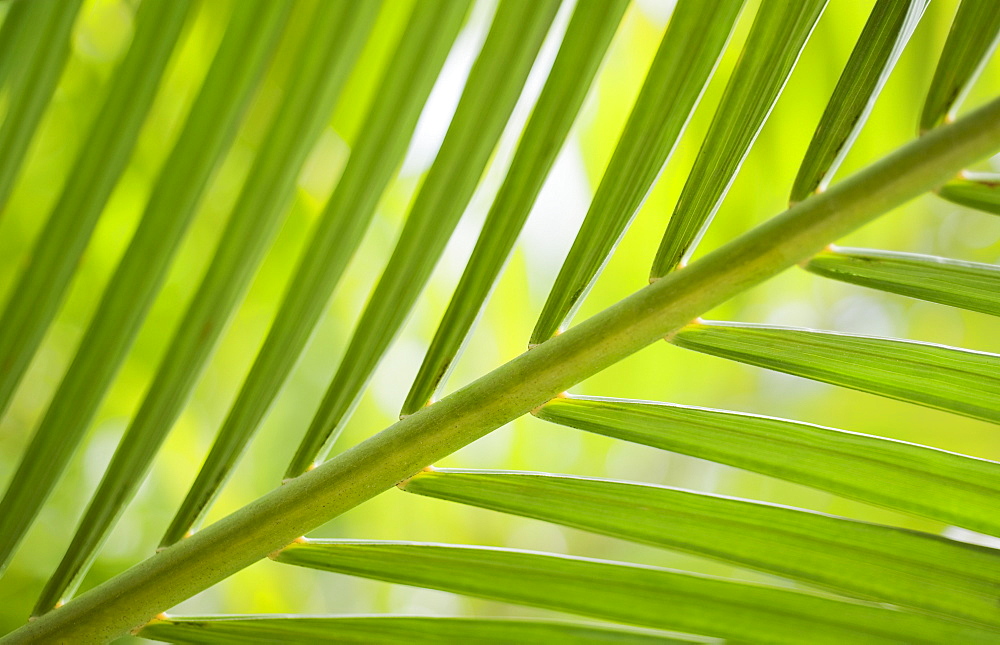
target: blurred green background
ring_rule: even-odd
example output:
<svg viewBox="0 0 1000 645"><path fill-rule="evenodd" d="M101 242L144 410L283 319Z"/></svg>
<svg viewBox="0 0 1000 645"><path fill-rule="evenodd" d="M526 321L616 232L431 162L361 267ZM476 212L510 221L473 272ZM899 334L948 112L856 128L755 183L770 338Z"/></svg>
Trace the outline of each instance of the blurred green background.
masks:
<svg viewBox="0 0 1000 645"><path fill-rule="evenodd" d="M272 319L293 264L346 159L375 82L414 0L386 0L378 25L304 171L283 229L143 488L113 533L84 585L84 590L149 556L197 472ZM141 334L76 458L0 584L0 634L22 623L68 542L128 420L141 400L179 317L200 279L280 95L292 59L289 46L305 34L307 11L297 10L235 145L215 177ZM631 5L573 132L544 188L521 240L448 386L452 390L524 351L533 323L605 167L670 15L670 0L638 0ZM920 443L990 459L1000 459L1000 436L986 423L699 355L660 343L595 376L574 390L581 393L676 402L780 416ZM426 108L403 168L382 199L375 221L291 378L208 520L221 517L274 487L316 408L360 311L394 244L410 199L436 151L494 8L494 0L478 1ZM66 300L0 428L0 486L7 481L74 352L95 305L137 222L146 198L218 44L235 0L203 0L175 55L127 170L111 197ZM548 471L643 481L763 500L976 540L975 535L728 467L610 440L523 417L437 465ZM110 75L129 44L135 1L88 0L76 23L70 58L0 226L0 303L6 300L100 103ZM703 253L781 211L814 128L874 2L831 0L793 75L701 246ZM1000 333L987 316L841 284L792 270L713 311L707 318L783 324L914 339L1000 352ZM508 546L632 561L751 579L765 576L698 558L392 491L324 526L315 536L422 540ZM174 613L262 612L541 615L540 611L289 567L263 561L183 604ZM461 271L558 45L572 2L566 1L493 162L418 307L381 366L337 448L349 447L393 422ZM653 254L749 28L756 2L746 7L726 55L665 171L580 312L580 320L645 285ZM839 175L847 175L914 137L919 110L954 13L956 0L933 0ZM840 243L940 255L988 263L1000 262L1000 219L926 195ZM994 56L964 106L967 110L1000 92L1000 61ZM0 91L0 116L7 99Z"/></svg>

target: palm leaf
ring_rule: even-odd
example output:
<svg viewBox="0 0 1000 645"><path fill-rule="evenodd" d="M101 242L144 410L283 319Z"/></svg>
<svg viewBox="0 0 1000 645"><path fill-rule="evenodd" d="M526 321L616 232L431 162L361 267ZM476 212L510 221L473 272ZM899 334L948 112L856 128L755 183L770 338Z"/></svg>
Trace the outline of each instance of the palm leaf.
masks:
<svg viewBox="0 0 1000 645"><path fill-rule="evenodd" d="M851 147L867 119L882 88L923 14L929 0L879 0L873 8L810 143L793 185L790 198L792 204L801 201L814 192L824 190Z"/></svg>
<svg viewBox="0 0 1000 645"><path fill-rule="evenodd" d="M17 59L27 58L29 53L22 50L30 39L26 37L32 24L30 20L32 11L36 10L42 3L9 3L0 28L0 88L4 87L9 77L11 69ZM33 35L34 41L38 42L37 36Z"/></svg>
<svg viewBox="0 0 1000 645"><path fill-rule="evenodd" d="M828 491L843 496L963 526L992 535L1000 535L1000 525L993 511L1000 488L1000 464L918 445L883 438L770 417L671 404L574 396L554 399L537 410L535 415L545 420L625 440L730 465Z"/></svg>
<svg viewBox="0 0 1000 645"><path fill-rule="evenodd" d="M807 632L811 643L865 642L869 643L932 642L993 642L999 631L857 601L644 566L499 548L413 543L329 540L293 544L273 556L277 562L550 609L651 628L674 630L747 642L798 643Z"/></svg>
<svg viewBox="0 0 1000 645"><path fill-rule="evenodd" d="M905 443L771 418L664 404L571 398L559 393L662 338L706 352L984 419L1000 421L999 356L926 343L754 325L689 324L693 320L792 266L845 260L830 244L891 209L941 185L1000 149L1000 99L939 127L679 270L711 219L784 85L825 3L764 0L669 226L652 284L553 338L585 295L663 165L725 45L740 4L679 3L662 46L675 54L649 75L565 267L577 284L555 288L535 347L428 407L422 394L401 421L302 474L338 433L419 295L487 166L559 4L502 0L435 163L419 189L399 242L283 485L208 527L192 534L282 387L368 227L463 21L468 2L388 1L355 74L344 82L377 10L371 2L237 3L201 12L181 52L176 45L187 6L143 0L134 44L109 85L119 134L100 116L89 136L99 148L81 153L48 227L58 234L37 244L33 290L11 296L16 316L47 288L32 325L0 341L0 368L11 371L4 406L49 324L109 192L121 174L167 60L197 57L201 26L222 20L226 35L180 140L157 181L148 209L59 390L0 512L1 543L19 540L79 441L157 291L205 183L224 152L278 33L286 5L297 12L289 31L274 74L298 85L292 90L267 84L246 131L251 138L273 117L244 190L207 274L62 565L42 595L40 612L73 587L148 467L270 242L307 149L329 117L340 84L346 89L333 123L352 147L345 171L312 231L274 323L197 479L166 534L163 551L11 633L4 642L105 642L129 632L218 641L413 640L565 642L677 641L668 630L742 642L999 642L997 551L920 533L755 502L650 485L535 473L420 470L531 410L544 419L712 459L988 533L1000 533L994 512L1000 477L996 463ZM785 578L761 585L635 564L497 548L403 542L309 541L300 537L396 484L406 489L723 560ZM643 629L548 621L381 616L242 616L178 619L157 615L268 555L281 562L635 625ZM518 149L511 194L503 193L481 241L485 267L449 343L465 338L564 138L621 14L622 5L583 0L550 79ZM805 160L812 178L828 178L859 127L922 8L920 3L879 1ZM873 286L967 305L990 300L979 279L991 269L882 252L853 252L886 260L892 270L867 277ZM965 92L991 45L988 16L969 24L986 5L966 0L958 15L930 95L953 83ZM16 37L0 47L0 71L11 106L29 92L21 75L66 43L30 42L20 6L0 31ZM156 13L175 15L164 39L149 36ZM39 113L25 115L24 142L34 138ZM16 488L41 470L34 495ZM452 60L476 54L463 37ZM141 89L134 106L122 99L123 87ZM647 28L635 11L627 28ZM88 476L98 453L87 450Z"/></svg>
<svg viewBox="0 0 1000 645"><path fill-rule="evenodd" d="M920 119L920 131L924 132L954 118L954 114L1000 40L1000 14L991 0L962 0L931 83Z"/></svg>
<svg viewBox="0 0 1000 645"><path fill-rule="evenodd" d="M674 9L671 19L611 160L591 203L588 212L548 297L531 336L530 344L542 343L559 331L580 304L629 224L674 147L700 98L725 48L743 4L742 0L728 0L710 5L696 0L681 0Z"/></svg>
<svg viewBox="0 0 1000 645"><path fill-rule="evenodd" d="M1000 355L920 342L860 336L831 332L745 324L702 323L688 326L670 337L670 342L678 346L746 363L993 422L1000 423Z"/></svg>
<svg viewBox="0 0 1000 645"><path fill-rule="evenodd" d="M23 68L17 69L11 80L11 99L0 132L0 214L6 205L36 129L54 92L69 53L70 33L83 0L38 0L34 2L13 3L4 22L2 36L3 50L0 54L0 66L4 71L0 81L8 75L6 71L18 60L27 61ZM169 31L161 36L169 43ZM0 398L0 412L4 408Z"/></svg>
<svg viewBox="0 0 1000 645"><path fill-rule="evenodd" d="M468 9L467 1L439 3L417 3L378 88L360 138L355 145L349 161L321 217L291 279L276 318L202 468L164 536L160 546L168 546L184 537L203 517L295 363L372 216L379 197L401 160L422 106Z"/></svg>
<svg viewBox="0 0 1000 645"><path fill-rule="evenodd" d="M577 6L567 30L573 37L564 40L528 123L503 185L498 191L472 254L406 399L401 414L411 414L428 404L445 377L482 308L507 258L580 107L627 4L624 0L582 0Z"/></svg>
<svg viewBox="0 0 1000 645"><path fill-rule="evenodd" d="M55 315L102 209L125 167L189 9L190 0L151 0L144 2L136 16L136 28L131 47L119 67L98 116L82 146L65 185L0 318L0 415L5 411L45 332ZM40 8L58 6L58 19L71 25L78 1L47 0L38 4ZM8 114L7 124L19 130L34 127L19 121L16 115ZM60 32L60 37L48 37L45 42L60 47L65 36ZM0 151L13 150L8 146L0 145Z"/></svg>
<svg viewBox="0 0 1000 645"><path fill-rule="evenodd" d="M291 193L293 182L305 159L310 144L316 140L377 13L378 3L328 2L313 17L309 39L301 41L300 64L288 81L289 90L247 180L204 280L193 299L143 403L126 432L56 573L49 579L35 612L44 612L73 591L92 558L143 479L152 460L181 408L224 325L274 234ZM265 33L249 32L249 37L264 43L282 23L282 13L263 14L260 7L248 2L241 6ZM238 24L235 20L230 32L236 43ZM281 10L281 3L271 3L271 9ZM313 43L327 43L327 48L316 48Z"/></svg>
<svg viewBox="0 0 1000 645"><path fill-rule="evenodd" d="M156 614L253 563L457 449L533 409L601 369L672 333L691 319L818 252L832 240L857 228L895 205L935 187L960 169L1000 148L1000 101L995 101L950 124L937 128L876 164L840 182L698 260L683 271L671 273L592 318L521 355L474 382L269 493L245 507L48 614L10 634L13 642L52 640L88 641L110 639L142 625ZM938 618L831 599L768 589L760 606L775 614L802 597L811 617L800 623L749 619L748 629L784 629L789 640L830 617L840 622L829 640L842 639L844 630L871 630L873 610L892 623L896 641L957 641L995 640L996 636L963 624L959 633ZM733 603L704 605L699 597L693 610L713 629L736 613L746 617ZM631 600L622 599L613 611L628 611ZM723 587L739 597L748 586ZM670 577L672 581L695 579L703 587L701 576Z"/></svg>
<svg viewBox="0 0 1000 645"><path fill-rule="evenodd" d="M817 255L803 266L807 270L818 275L881 290L988 314L1000 315L1000 266L922 255L863 249L833 248Z"/></svg>
<svg viewBox="0 0 1000 645"><path fill-rule="evenodd" d="M1000 578L1000 553L919 533L777 506L663 487L549 474L481 471L434 470L418 474L399 486L405 491L543 520L652 545L688 551L832 589L853 597L875 599L947 615L959 616L1000 627L1000 612L996 607L994 590Z"/></svg>
<svg viewBox="0 0 1000 645"><path fill-rule="evenodd" d="M190 1L152 0L143 4L138 16L135 39L124 62L70 180L39 239L35 253L12 296L0 325L0 412L5 407L54 314L108 194L121 172L188 11ZM146 216L156 220L146 231L140 230L120 266L73 363L28 446L0 504L0 573L4 570L81 439L118 361L101 362L105 351L124 353L130 330L134 334L145 308L134 309L130 329L121 336L119 329L102 324L132 298L131 290L161 277L170 254L160 258L160 269L146 272L144 255L159 244L157 225L172 223L172 204L154 201L175 189L173 182L185 178L187 168L182 165L197 147L183 148L183 140L173 161L178 176L167 175L150 201ZM189 199L189 211L201 186L196 184ZM98 377L89 373L97 363L105 372ZM120 345L115 350L106 346L115 341Z"/></svg>
<svg viewBox="0 0 1000 645"><path fill-rule="evenodd" d="M672 215L653 263L650 278L655 280L685 263L713 218L745 158L785 85L815 25L826 5L826 0L764 0L761 4L742 53Z"/></svg>
<svg viewBox="0 0 1000 645"><path fill-rule="evenodd" d="M385 615L381 616L303 616L259 615L252 616L165 617L155 620L143 628L137 635L154 640L182 644L277 643L309 644L318 643L341 643L405 645L421 638L434 643L461 645L468 643L487 645L502 645L512 643L548 643L585 644L608 643L627 645L644 645L701 642L701 638L684 639L664 636L655 632L564 622L523 619L482 619Z"/></svg>
<svg viewBox="0 0 1000 645"><path fill-rule="evenodd" d="M356 406L366 384L418 298L474 190L509 117L558 7L558 0L541 0L530 4L515 0L502 0L483 48L473 67L440 150L411 207L397 244L357 323L355 330L338 368L303 439L286 470L286 478L298 476L322 459Z"/></svg>
<svg viewBox="0 0 1000 645"><path fill-rule="evenodd" d="M1000 214L1000 176L988 173L974 173L964 172L961 177L944 184L937 192L942 198L954 203L994 214Z"/></svg>

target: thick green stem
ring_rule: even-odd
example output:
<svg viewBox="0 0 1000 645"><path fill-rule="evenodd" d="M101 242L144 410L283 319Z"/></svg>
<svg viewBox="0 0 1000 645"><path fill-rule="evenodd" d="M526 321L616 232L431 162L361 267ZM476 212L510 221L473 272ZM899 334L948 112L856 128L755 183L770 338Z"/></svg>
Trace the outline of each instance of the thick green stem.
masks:
<svg viewBox="0 0 1000 645"><path fill-rule="evenodd" d="M563 391L677 329L704 312L810 256L847 233L908 200L947 181L961 169L1000 150L1000 98L952 124L938 128L823 193L801 203L683 269L665 277L580 324L529 351L433 405L418 412L195 534L7 636L2 643L55 642L84 643L108 641L146 623L150 618L235 573L448 454L533 409Z"/></svg>

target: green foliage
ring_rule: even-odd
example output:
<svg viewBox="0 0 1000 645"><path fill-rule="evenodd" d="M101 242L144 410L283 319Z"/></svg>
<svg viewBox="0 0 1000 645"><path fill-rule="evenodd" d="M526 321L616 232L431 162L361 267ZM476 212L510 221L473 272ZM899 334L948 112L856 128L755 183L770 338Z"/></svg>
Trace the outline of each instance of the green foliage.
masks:
<svg viewBox="0 0 1000 645"><path fill-rule="evenodd" d="M8 642L108 642L128 633L166 642L561 643L741 642L1000 643L1000 526L995 511L1000 483L994 425L1000 422L998 303L996 168L986 159L1000 151L1000 102L990 59L1000 33L1000 15L989 1L876 0L871 8L823 0L681 0L657 21L628 1L314 0L0 0L0 377L0 466L12 472L0 504L0 590ZM589 392L711 403L755 412L566 393L577 386ZM183 617L161 613L186 602L233 614ZM594 194L566 179L569 157L595 182ZM652 283L628 296L653 258ZM816 419L851 431L755 413ZM22 626L21 608L34 600L36 619ZM229 578L224 597L198 594ZM455 365L459 389L439 395ZM387 591L364 578L419 588Z"/></svg>
<svg viewBox="0 0 1000 645"><path fill-rule="evenodd" d="M763 0L741 55L671 217L653 262L650 278L654 280L685 264L714 217L747 154L773 108L826 4L826 0Z"/></svg>
<svg viewBox="0 0 1000 645"><path fill-rule="evenodd" d="M933 344L811 330L744 324L701 323L684 328L669 339L675 345L750 364L986 420L1000 424L1000 355Z"/></svg>
<svg viewBox="0 0 1000 645"><path fill-rule="evenodd" d="M968 262L946 258L904 253L857 249L832 249L814 256L805 266L807 270L822 276L920 299L993 315L1000 315L1000 267L988 264Z"/></svg>
<svg viewBox="0 0 1000 645"><path fill-rule="evenodd" d="M498 548L412 543L332 541L312 541L289 546L274 557L278 562L485 597L653 628L708 633L743 642L798 643L807 632L812 643L840 643L860 640L873 643L923 642L990 642L997 632L921 614L897 611L888 607L758 584L751 584L629 564Z"/></svg>
<svg viewBox="0 0 1000 645"><path fill-rule="evenodd" d="M793 204L804 199L814 192L824 190L856 139L872 110L876 99L924 12L929 0L878 0L873 9L813 136L793 185L790 200Z"/></svg>
<svg viewBox="0 0 1000 645"><path fill-rule="evenodd" d="M860 523L781 507L663 487L546 474L444 470L421 473L400 486L406 491L544 520L661 547L681 549L833 589L856 597L881 599L893 603L989 623L997 620L993 590L1000 579L1000 555L994 551L883 526ZM942 587L951 590L946 596L937 592Z"/></svg>
<svg viewBox="0 0 1000 645"><path fill-rule="evenodd" d="M265 643L300 643L308 645L318 642L400 644L412 643L416 639L424 638L436 643L460 645L471 642L493 645L512 643L620 643L624 645L643 645L700 642L695 640L666 638L637 631L586 626L574 623L523 619L481 619L396 616L369 616L315 617L258 615L223 617L216 616L155 620L141 630L138 635L161 641L192 644Z"/></svg>
<svg viewBox="0 0 1000 645"><path fill-rule="evenodd" d="M277 115L241 193L212 262L175 335L133 423L128 428L56 574L50 580L36 610L42 614L50 608L75 578L77 582L139 485L178 414L227 319L272 238L289 199L295 174L302 166L310 143L314 142L339 91L377 13L374 3L365 3L352 12L347 4L327 4L314 14L315 32L329 48L316 48L304 42L297 58L299 65L289 80L289 91ZM282 26L288 7L276 2L268 3L269 16L261 15L261 7L250 2L241 7L241 18L259 24L259 29L276 30ZM245 43L230 41L231 54L243 58ZM251 40L266 44L273 35L250 32ZM228 78L232 71L221 69Z"/></svg>
<svg viewBox="0 0 1000 645"><path fill-rule="evenodd" d="M580 304L641 204L687 123L727 43L742 5L742 1L730 0L719 3L715 11L707 12L698 0L678 3L608 167L532 333L531 344L541 343L557 333Z"/></svg>
<svg viewBox="0 0 1000 645"><path fill-rule="evenodd" d="M920 120L921 133L954 118L955 111L969 91L971 84L981 71L990 55L1000 41L1000 14L991 0L962 0L956 15L947 41L938 63Z"/></svg>
<svg viewBox="0 0 1000 645"><path fill-rule="evenodd" d="M541 419L608 436L742 468L868 502L940 520L990 534L1000 533L1000 525L991 510L1000 488L1000 464L918 445L776 418L671 404L585 397L559 397L534 412Z"/></svg>
<svg viewBox="0 0 1000 645"><path fill-rule="evenodd" d="M147 205L143 220L99 305L98 311L85 335L80 348L45 413L0 504L0 573L4 570L77 446L141 322L194 208L209 171L231 137L233 123L253 84L251 75L235 93L222 92L216 85L233 73L231 66L245 53L246 39L261 41L246 23L233 29L232 47L216 69L218 77L200 96ZM155 0L145 5L143 14L137 17L140 25L120 88L105 107L105 116L92 131L95 147L118 147L117 160L105 166L94 159L84 159L78 174L81 191L103 184L107 190L95 195L88 214L79 213L80 203L66 190L39 243L48 251L38 254L38 267L29 268L3 318L4 351L9 347L18 355L3 364L24 366L51 319L61 289L72 275L74 256L80 253L113 182L124 167L131 137L120 132L120 120L134 114L132 132L136 133L164 65L183 24L190 1ZM12 390L23 369L8 367L5 374ZM153 62L153 75L144 79L142 66ZM262 62L267 49L257 46L257 60ZM145 95L146 101L134 99L135 92ZM65 252L64 241L76 251ZM56 286L43 279L53 275ZM211 134L207 146L201 138ZM38 300L49 301L39 308ZM21 330L28 339L18 337Z"/></svg>
<svg viewBox="0 0 1000 645"><path fill-rule="evenodd" d="M964 173L962 176L947 183L938 190L939 195L951 202L990 213L1000 214L1000 175L983 173Z"/></svg>
<svg viewBox="0 0 1000 645"><path fill-rule="evenodd" d="M262 72L290 9L286 2L268 2L264 5L250 1L241 6L234 18L178 139L154 187L141 222L104 293L91 324L25 454L25 464L47 464L41 476L33 476L36 471L19 468L8 492L10 506L23 508L19 501L23 495L40 505L52 489L125 356L162 282L183 234L193 218L196 203L218 161L233 139L237 125ZM65 585L71 585L76 567L58 570L43 593L36 610L41 613L56 605ZM21 525L6 534L16 540L38 510L38 505L23 514ZM6 496L0 509L9 508Z"/></svg>
<svg viewBox="0 0 1000 645"><path fill-rule="evenodd" d="M10 102L7 108L8 117L0 128L0 209L6 204L27 151L32 136L55 89L69 50L69 34L82 0L42 0L38 2L12 4L0 36L0 81L11 75ZM5 386L0 392L0 410L5 409L11 386ZM155 85L156 80L154 60L150 59L146 63L151 65L149 80ZM170 33L168 29L161 37L165 42L170 43ZM179 2L182 9L186 3Z"/></svg>
<svg viewBox="0 0 1000 645"><path fill-rule="evenodd" d="M558 0L539 0L530 4L513 0L499 4L485 43L473 67L441 147L414 200L394 250L360 317L340 364L285 474L286 478L297 477L323 458L359 399L374 370L418 298L467 205L517 99L559 5Z"/></svg>
<svg viewBox="0 0 1000 645"><path fill-rule="evenodd" d="M401 413L405 415L411 414L428 404L453 363L491 291L528 216L530 210L577 114L627 4L619 0L581 0L567 29L575 37L564 41L522 136L523 143L519 146L503 185L498 191L474 250L407 397Z"/></svg>

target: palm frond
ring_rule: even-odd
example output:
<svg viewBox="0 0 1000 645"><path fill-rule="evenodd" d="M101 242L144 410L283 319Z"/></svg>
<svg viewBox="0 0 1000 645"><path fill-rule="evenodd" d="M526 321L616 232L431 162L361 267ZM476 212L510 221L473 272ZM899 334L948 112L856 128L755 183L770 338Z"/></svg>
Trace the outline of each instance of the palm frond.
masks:
<svg viewBox="0 0 1000 645"><path fill-rule="evenodd" d="M690 325L670 337L670 342L678 346L762 367L990 421L1000 424L1000 355L929 343L762 325L713 323Z"/></svg>
<svg viewBox="0 0 1000 645"><path fill-rule="evenodd" d="M929 0L878 0L873 9L813 136L792 187L790 203L800 202L814 192L824 190L864 125L882 88L888 79L895 64L920 20Z"/></svg>
<svg viewBox="0 0 1000 645"><path fill-rule="evenodd" d="M187 136L181 136L154 189L141 224L99 306L74 358L21 460L0 505L0 572L4 569L70 459L139 326L150 303L215 161L232 138L232 124L249 95L256 66L248 65L241 91L230 94L208 84L185 127ZM55 282L55 292L66 286L88 233L86 221L93 224L117 174L125 166L129 137L116 138L122 123L110 120L132 113L133 137L155 89L158 73L136 85L125 73L108 98L108 120L101 119L91 134L98 144L119 146L117 164L102 165L82 155L83 172L75 175L57 207L40 239L41 252L27 270L4 314L2 354L15 366L5 373L5 393L12 391L60 300L46 278ZM136 38L124 67L138 78L141 74L150 57L163 68L184 22L190 2L155 1L143 5ZM236 35L238 48L228 53L217 69L223 78L237 70L226 65L239 62L247 32ZM90 214L82 214L73 189L92 191L94 183L108 188L92 195ZM214 137L203 147L199 137L208 133ZM145 102L132 94L145 91ZM257 46L258 58L268 48ZM73 251L61 246L65 240Z"/></svg>
<svg viewBox="0 0 1000 645"><path fill-rule="evenodd" d="M956 15L933 77L920 119L920 131L924 132L955 118L955 112L984 66L990 55L1000 42L1000 14L989 0L962 0Z"/></svg>
<svg viewBox="0 0 1000 645"><path fill-rule="evenodd" d="M943 185L937 192L942 198L954 203L994 214L1000 214L1000 175L989 173L975 173L963 172L962 176Z"/></svg>
<svg viewBox="0 0 1000 645"><path fill-rule="evenodd" d="M999 39L1000 15L986 0L962 0L936 67L914 140L833 184L831 178L859 135L907 42L929 43L925 0L877 0L870 14L854 11L860 31L845 68L827 75L832 92L791 187L791 208L688 263L787 84L827 1L763 0L741 21L742 0L676 2L643 82L605 169L587 168L601 180L522 354L435 402L445 376L463 349L589 95L603 100L602 62L620 57L619 24L659 35L626 0L581 0L560 14L561 0L480 2L461 37L472 0L249 0L217 6L176 0L140 0L131 44L118 64L108 63L105 95L56 200L0 316L0 415L6 410L67 294L100 217L136 148L162 81L191 56L211 57L172 150L157 172L134 232L58 385L0 503L0 574L36 521L74 456L83 454L88 478L102 457L82 441L171 270L185 258L181 245L218 168L245 163L223 209L229 219L141 401L56 570L44 583L33 621L4 637L4 642L105 642L129 633L170 642L555 642L994 643L1000 641L1000 550L969 543L999 536L1000 463L937 448L778 418L668 403L578 396L566 390L661 339L683 348L993 423L1000 422L1000 354L932 343L758 324L705 322L698 318L798 264L794 279L819 284L821 277L970 311L998 315L997 267L942 247L933 255L831 246L839 239L925 192L988 212L999 212L994 175L964 172L1000 150L1000 98L955 117ZM327 177L324 130L331 124L349 149L345 166L322 209L311 186L296 204L315 216L266 336L155 556L71 599L149 471L272 245L284 246L277 234L301 174ZM409 146L422 146L417 119L437 109L431 90L459 57L472 64L467 80L455 85L456 111L440 122L443 143L416 188L396 245L360 316L342 325L353 333L280 486L203 529L201 523L293 371L336 290L359 295L348 269L381 205L400 201L392 180ZM435 469L431 464L529 412L544 421L727 465L931 520L870 524L861 505L840 516L738 497L603 477L520 471ZM172 617L161 613L267 556L278 576L338 573L583 617L577 621L456 616L260 614ZM37 172L27 152L49 132L64 65L72 78L81 65L80 23L96 20L93 3L24 0L0 10L0 204L24 217L18 175ZM395 485L407 492L576 529L579 546L614 537L628 560L635 553L723 569L734 579L629 562L486 546L301 537ZM324 459L425 290L476 191L492 201L475 247L395 424ZM681 190L652 266L652 283L577 325L570 324L654 185ZM733 33L748 33L730 78L711 84L723 93L713 115L693 115ZM483 177L532 98L542 88L495 195ZM658 177L677 146L695 162L688 176ZM211 22L223 37L201 50L200 29ZM281 443L291 453L302 428L282 427ZM704 140L681 140L692 115ZM253 157L234 143L238 130L252 140ZM541 63L548 44L559 45L550 71ZM114 7L127 23L137 2ZM387 217L376 238L398 225ZM472 33L489 28L481 48ZM408 522L392 522L410 540ZM996 319L968 314L978 326Z"/></svg>
<svg viewBox="0 0 1000 645"><path fill-rule="evenodd" d="M37 127L54 92L69 53L70 33L83 0L40 0L36 2L13 3L4 22L0 40L3 44L0 53L0 82L9 78L11 99L3 124L0 128L0 210L6 205ZM169 30L160 36L170 43ZM20 66L14 66L14 60L23 61ZM0 397L0 410L4 409L4 401ZM9 73L13 66L16 73Z"/></svg>
<svg viewBox="0 0 1000 645"><path fill-rule="evenodd" d="M124 358L165 276L167 267L194 215L198 199L233 137L288 16L289 3L249 0L238 7L174 149L160 173L141 223L103 296L100 305L33 441L65 443L68 436L79 436L86 427ZM140 425L134 447L127 443L117 459L113 459L69 549L40 596L35 611L38 615L55 607L65 593L72 593L88 563L148 469L163 432L151 432ZM36 491L51 489L60 473L59 467L46 471L47 480L31 482L33 496L39 505L46 499Z"/></svg>
<svg viewBox="0 0 1000 645"><path fill-rule="evenodd" d="M371 108L362 130L363 136L355 143L350 159L311 236L311 241L301 256L270 331L196 479L162 539L161 548L181 540L201 519L242 453L299 356L351 256L357 248L383 190L400 163L422 107L468 10L468 2L462 1L438 3L417 3L372 101Z"/></svg>
<svg viewBox="0 0 1000 645"><path fill-rule="evenodd" d="M412 204L405 224L390 258L357 323L340 364L315 415L286 471L286 477L296 477L316 464L335 441L377 365L418 298L470 198L511 113L544 38L559 7L559 0L542 0L532 3L504 0L499 5L488 36L473 67L440 150Z"/></svg>
<svg viewBox="0 0 1000 645"><path fill-rule="evenodd" d="M401 415L411 414L428 404L453 363L493 287L580 107L627 4L623 1L583 0L577 6L566 32L574 37L564 39L549 76L522 135L522 139L503 184L497 193L476 245L403 406Z"/></svg>
<svg viewBox="0 0 1000 645"><path fill-rule="evenodd" d="M659 486L551 474L449 470L434 470L420 473L399 486L408 492L520 515L660 547L673 548L738 564L856 597L880 600L894 604L999 626L993 590L1000 579L1000 552L942 539L935 536L772 505Z"/></svg>
<svg viewBox="0 0 1000 645"><path fill-rule="evenodd" d="M783 419L726 411L663 403L575 396L555 398L534 412L541 419L620 439L734 466L874 504L947 522L991 535L1000 533L1000 526L991 510L1000 488L1000 464L919 445Z"/></svg>
<svg viewBox="0 0 1000 645"><path fill-rule="evenodd" d="M677 142L721 57L743 5L743 1L727 1L710 6L696 0L678 3L611 160L591 203L588 212L546 301L529 341L532 345L543 342L563 328L584 298L636 212Z"/></svg>
<svg viewBox="0 0 1000 645"><path fill-rule="evenodd" d="M826 0L791 1L783 0L763 0L739 60L675 208L654 259L649 279L655 280L686 263L714 216L789 77L826 4Z"/></svg>
<svg viewBox="0 0 1000 645"><path fill-rule="evenodd" d="M992 315L1000 315L1000 266L924 255L864 249L834 248L816 255L804 265L805 269L818 275L850 283Z"/></svg>
<svg viewBox="0 0 1000 645"><path fill-rule="evenodd" d="M797 644L805 633L813 643L869 642L874 643L921 642L989 642L996 632L966 623L952 621L925 614L899 611L886 606L777 587L615 562L508 549L440 544L328 540L293 544L273 556L277 562L431 588L611 620L648 628L682 631L744 641Z"/></svg>
<svg viewBox="0 0 1000 645"><path fill-rule="evenodd" d="M547 644L599 644L644 645L706 642L698 638L679 638L652 631L582 624L565 621L547 621L531 619L488 619L389 615L373 616L351 616L250 615L246 616L166 617L155 620L138 632L139 636L165 642L195 645L229 644L233 642L271 644L276 642L307 645L329 642L369 645L373 643L402 645L423 638L435 643L462 645L472 642L488 645L502 645L510 643Z"/></svg>

